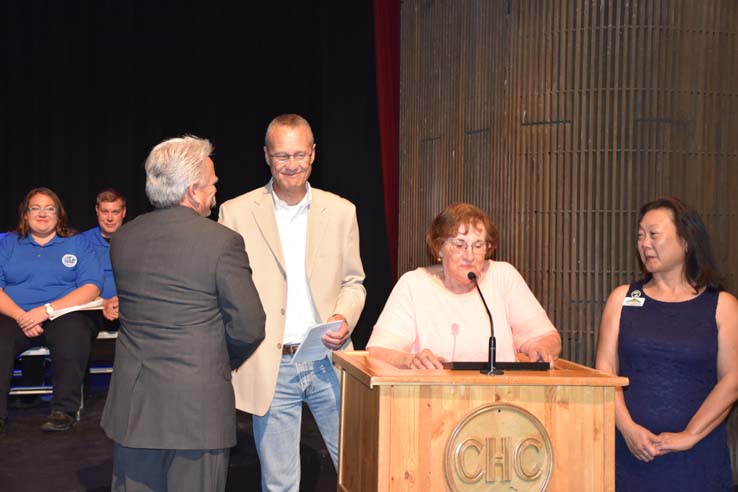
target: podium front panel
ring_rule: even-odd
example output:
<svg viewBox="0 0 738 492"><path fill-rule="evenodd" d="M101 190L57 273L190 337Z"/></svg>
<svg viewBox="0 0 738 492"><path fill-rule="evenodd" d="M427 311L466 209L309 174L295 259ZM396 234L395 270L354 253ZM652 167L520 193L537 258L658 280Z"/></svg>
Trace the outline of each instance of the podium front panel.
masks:
<svg viewBox="0 0 738 492"><path fill-rule="evenodd" d="M389 375L362 367L367 354L358 352L337 358L337 365L343 369L340 457L339 464L339 490L355 492L374 491L482 491L489 492L517 490L580 491L614 491L614 391L628 381L562 361L565 370L582 371L580 380L557 377L541 377L536 385L536 375L524 374L503 380L480 379L473 375L446 371L432 371L413 376L402 371ZM581 385L594 380L597 385Z"/></svg>

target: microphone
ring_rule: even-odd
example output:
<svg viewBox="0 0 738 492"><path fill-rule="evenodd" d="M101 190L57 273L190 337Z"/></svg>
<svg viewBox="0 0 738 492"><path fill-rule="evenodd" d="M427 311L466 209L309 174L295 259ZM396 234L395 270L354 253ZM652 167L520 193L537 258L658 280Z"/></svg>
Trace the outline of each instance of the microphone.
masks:
<svg viewBox="0 0 738 492"><path fill-rule="evenodd" d="M487 305L478 283L476 273L470 270L467 275L467 276L474 284L482 301L489 318L490 324L490 335L488 347L488 369L480 371L484 374L491 375L496 375L503 374L503 371L495 367L496 365L496 342L494 334L494 325L490 310Z"/></svg>

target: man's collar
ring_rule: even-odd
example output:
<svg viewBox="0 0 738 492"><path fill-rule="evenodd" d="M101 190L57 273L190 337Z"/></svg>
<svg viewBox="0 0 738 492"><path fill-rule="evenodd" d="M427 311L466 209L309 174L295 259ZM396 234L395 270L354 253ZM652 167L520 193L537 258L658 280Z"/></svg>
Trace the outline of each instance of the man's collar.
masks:
<svg viewBox="0 0 738 492"><path fill-rule="evenodd" d="M272 177L266 186L272 196L275 210L287 210L296 208L301 209L308 207L311 204L312 198L311 185L306 181L306 193L301 201L294 205L290 205L276 195L273 185L273 179Z"/></svg>

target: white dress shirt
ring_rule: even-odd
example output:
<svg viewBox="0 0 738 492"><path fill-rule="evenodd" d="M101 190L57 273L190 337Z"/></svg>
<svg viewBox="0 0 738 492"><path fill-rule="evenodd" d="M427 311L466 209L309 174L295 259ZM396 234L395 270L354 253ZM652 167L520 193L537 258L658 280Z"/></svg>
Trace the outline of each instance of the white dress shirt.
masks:
<svg viewBox="0 0 738 492"><path fill-rule="evenodd" d="M287 345L301 343L309 327L319 322L307 279L306 268L306 253L308 212L312 197L310 185L306 183L307 192L302 200L294 205L290 205L278 198L273 189L273 179L267 185L271 192L274 202L275 217L280 237L287 275L287 301L283 344Z"/></svg>

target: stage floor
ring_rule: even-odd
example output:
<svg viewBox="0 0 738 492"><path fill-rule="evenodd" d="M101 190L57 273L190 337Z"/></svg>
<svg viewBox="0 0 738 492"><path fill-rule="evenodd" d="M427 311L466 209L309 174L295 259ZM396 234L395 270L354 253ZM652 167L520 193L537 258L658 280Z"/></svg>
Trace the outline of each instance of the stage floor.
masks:
<svg viewBox="0 0 738 492"><path fill-rule="evenodd" d="M104 434L99 425L106 393L108 375L98 375L90 384L86 395L81 419L75 429L66 433L44 433L39 430L49 411L50 404L45 400L33 408L11 408L5 432L0 435L0 491L7 492L109 492L112 469L112 443ZM336 491L337 479L330 458L308 409L304 407L301 449L302 473L301 492L319 492ZM260 490L259 465L253 441L250 415L238 412L238 445L232 449L227 487L228 491L240 492Z"/></svg>

